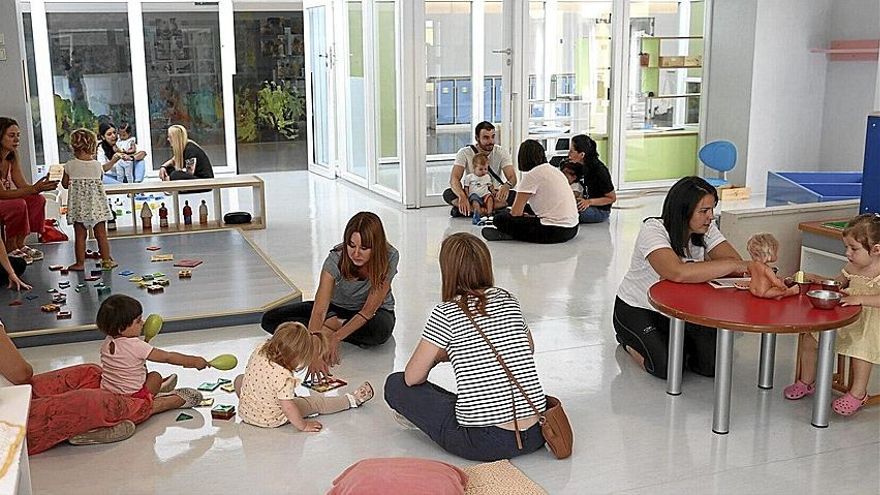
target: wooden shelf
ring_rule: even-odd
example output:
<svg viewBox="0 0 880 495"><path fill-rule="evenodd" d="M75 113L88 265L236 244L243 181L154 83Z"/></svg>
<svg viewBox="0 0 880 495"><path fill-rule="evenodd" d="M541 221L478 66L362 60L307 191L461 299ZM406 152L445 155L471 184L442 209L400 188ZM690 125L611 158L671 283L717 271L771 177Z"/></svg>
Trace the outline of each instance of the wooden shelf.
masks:
<svg viewBox="0 0 880 495"><path fill-rule="evenodd" d="M825 53L830 61L877 61L880 54L880 40L832 40L829 48L814 48L809 51L812 53Z"/></svg>
<svg viewBox="0 0 880 495"><path fill-rule="evenodd" d="M239 228L243 230L254 230L266 228L262 218L253 218L250 224L226 224L220 221L210 221L205 224L198 223L198 219L194 217L194 223L190 225L170 223L168 228L159 228L155 218L154 217L153 228L149 230L143 229L140 225L136 226L120 226L114 231L107 231L109 238L118 238L157 235L175 233L220 230L234 228Z"/></svg>

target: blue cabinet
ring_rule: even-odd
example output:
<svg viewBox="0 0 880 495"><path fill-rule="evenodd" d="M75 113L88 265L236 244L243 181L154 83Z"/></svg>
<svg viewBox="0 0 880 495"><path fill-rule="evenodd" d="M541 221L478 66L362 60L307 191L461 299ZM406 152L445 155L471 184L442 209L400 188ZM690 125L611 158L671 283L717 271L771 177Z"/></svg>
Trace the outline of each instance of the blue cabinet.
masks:
<svg viewBox="0 0 880 495"><path fill-rule="evenodd" d="M435 93L437 114L436 119L438 125L451 124L455 123L455 81L451 79L440 79L435 82Z"/></svg>
<svg viewBox="0 0 880 495"><path fill-rule="evenodd" d="M880 180L880 115L872 115L868 117L865 148L865 155L863 171L863 179L865 183L873 185L871 187L862 188L859 213L880 213Z"/></svg>
<svg viewBox="0 0 880 495"><path fill-rule="evenodd" d="M471 124L472 108L472 98L471 83L470 79L457 79L455 82L456 92L455 115L455 124Z"/></svg>

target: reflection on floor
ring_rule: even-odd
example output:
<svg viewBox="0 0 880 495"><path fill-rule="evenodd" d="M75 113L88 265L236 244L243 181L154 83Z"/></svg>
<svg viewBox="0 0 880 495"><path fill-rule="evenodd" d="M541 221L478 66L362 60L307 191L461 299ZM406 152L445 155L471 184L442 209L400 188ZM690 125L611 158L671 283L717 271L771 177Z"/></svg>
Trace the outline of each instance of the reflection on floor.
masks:
<svg viewBox="0 0 880 495"><path fill-rule="evenodd" d="M830 427L821 431L810 426L811 401L785 401L781 388L792 379L795 337L779 337L774 390L757 390L758 335L736 335L730 435L711 434L713 381L685 373L682 396L667 396L663 382L637 370L615 341L610 319L615 291L630 261L633 243L643 217L659 214L662 194L623 200L626 209L615 210L610 225L584 226L575 241L551 247L498 242L491 245L497 283L519 297L535 339L538 369L546 390L562 399L576 433L575 453L569 461L557 461L544 451L513 460L515 465L552 494L610 493L877 493L880 482L880 407L869 408L848 419L832 414ZM267 431L232 421L212 421L207 410L196 410L195 419L176 423L177 412L162 414L141 425L133 438L114 445L90 447L62 446L30 459L35 493L114 493L125 485L130 493L178 493L196 486L199 493L324 494L335 476L351 463L366 457L419 456L464 465L471 464L442 452L424 434L399 428L382 400L381 385L388 372L402 369L418 340L430 308L440 300L438 253L440 241L451 232L478 232L466 220L450 220L447 208L404 210L374 198L360 188L298 172L266 175L270 228L247 233L302 290L306 299L313 297L318 273L328 250L341 241L346 219L359 210L372 210L382 217L390 240L401 252L400 271L394 282L398 319L393 340L378 349L364 350L345 345L337 374L353 384L370 379L378 395L361 409L320 418L325 430L317 434L299 433L289 426ZM242 359L238 368L223 377L242 372L249 353L266 337L256 325L157 336L157 347L209 356L232 351ZM28 349L23 352L39 371L99 358L94 342ZM182 386L194 386L221 376L215 371L176 370ZM447 364L432 371L431 379L444 387L455 387ZM232 396L217 390L217 403L236 403ZM149 365L164 374L172 371L170 366ZM874 371L873 388L880 387L880 373Z"/></svg>

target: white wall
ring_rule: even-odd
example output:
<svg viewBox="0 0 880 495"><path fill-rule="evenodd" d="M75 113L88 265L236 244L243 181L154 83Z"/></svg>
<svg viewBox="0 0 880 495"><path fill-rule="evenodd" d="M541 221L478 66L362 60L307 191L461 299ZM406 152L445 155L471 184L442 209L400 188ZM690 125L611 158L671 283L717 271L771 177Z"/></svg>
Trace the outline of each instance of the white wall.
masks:
<svg viewBox="0 0 880 495"><path fill-rule="evenodd" d="M0 116L11 117L19 122L23 137L19 150L19 157L25 177L29 179L31 168L31 157L33 146L33 138L29 134L30 126L28 116L24 71L22 63L24 59L24 49L20 39L20 14L17 10L17 2L9 1L0 1L0 31L4 36L7 59L0 62Z"/></svg>
<svg viewBox="0 0 880 495"><path fill-rule="evenodd" d="M863 165L866 117L873 110L878 110L874 103L874 96L877 85L878 65L876 61L866 62L837 62L828 62L824 103L820 163L821 170L861 170ZM829 39L880 39L880 2L876 0L836 0L833 5L829 30Z"/></svg>
<svg viewBox="0 0 880 495"><path fill-rule="evenodd" d="M810 48L827 46L832 0L776 0L758 2L755 29L755 49L751 95L749 141L747 155L747 182L755 191L765 191L767 170L781 171L790 170L808 171L819 170L827 63L824 55L810 53Z"/></svg>
<svg viewBox="0 0 880 495"><path fill-rule="evenodd" d="M735 184L746 184L746 173L748 166L748 155L752 78L755 50L755 21L757 13L757 0L713 1L710 61L705 76L707 92L704 102L706 108L705 141L726 140L733 142L738 150L737 166L727 176Z"/></svg>

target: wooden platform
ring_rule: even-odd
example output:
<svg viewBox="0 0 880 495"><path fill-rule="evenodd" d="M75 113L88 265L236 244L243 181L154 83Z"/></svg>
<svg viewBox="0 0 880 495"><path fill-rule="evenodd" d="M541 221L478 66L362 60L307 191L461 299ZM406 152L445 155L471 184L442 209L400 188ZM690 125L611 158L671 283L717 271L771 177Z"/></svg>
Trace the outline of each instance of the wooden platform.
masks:
<svg viewBox="0 0 880 495"><path fill-rule="evenodd" d="M162 332L201 329L259 322L263 312L279 304L301 300L301 293L273 263L237 229L185 233L169 233L150 236L111 239L112 255L120 265L111 272L103 272L99 280L88 282L83 281L89 272L64 275L48 269L51 264L70 265L74 259L73 241L39 246L46 258L29 266L21 278L34 287L29 293L0 289L0 304L3 308L2 319L10 335L19 347L104 338L94 327L96 313L102 299L94 286L101 281L111 288L111 293L122 293L136 298L144 305L144 316L155 312L166 320ZM163 272L171 283L162 293L151 294L128 280L131 276ZM71 311L72 319L58 320L55 313L42 312L39 307L52 302L52 293L47 292L51 287L67 295L67 303L62 309ZM178 271L183 268L173 267L174 262L187 258L201 259L203 263L192 270L192 279L178 279ZM173 262L150 262L152 254L174 254ZM70 281L70 288L59 289L61 281ZM147 246L161 246L159 251L147 251ZM89 260L88 269L95 268L95 260ZM126 270L133 271L135 275L120 276ZM74 289L80 283L86 284L78 293ZM20 300L22 305L8 306L14 300ZM96 250L94 240L89 247ZM29 301L26 296L37 296Z"/></svg>
<svg viewBox="0 0 880 495"><path fill-rule="evenodd" d="M265 191L263 179L252 175L239 175L241 176L206 179L114 184L104 186L108 196L126 195L130 197L130 220L133 226L121 227L115 231L107 232L111 238L150 235L163 232L186 232L204 230L214 230L234 228L251 229L266 229ZM252 192L252 221L248 224L223 224L223 215L230 211L224 211L221 190L233 188L250 188ZM153 211L152 230L144 230L140 216L142 202L137 201L136 196L151 193L165 193L171 195L171 204L167 205L169 210L169 228L160 229L158 211ZM199 224L199 204L195 199L189 203L193 211L193 224L184 225L180 195L193 194L201 192L213 194L213 207L209 213L209 223Z"/></svg>

